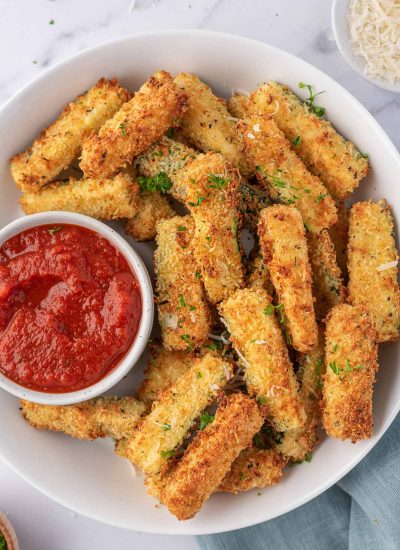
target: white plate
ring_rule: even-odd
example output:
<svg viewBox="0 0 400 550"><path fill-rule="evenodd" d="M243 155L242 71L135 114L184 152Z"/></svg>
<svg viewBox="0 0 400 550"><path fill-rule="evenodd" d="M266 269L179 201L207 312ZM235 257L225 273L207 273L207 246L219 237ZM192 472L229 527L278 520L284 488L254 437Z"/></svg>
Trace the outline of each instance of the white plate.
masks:
<svg viewBox="0 0 400 550"><path fill-rule="evenodd" d="M55 117L66 103L93 84L101 76L110 77L117 76L129 89L134 90L154 71L160 68L176 73L180 71L192 71L209 83L218 94L228 96L232 88L252 89L264 79L275 79L290 85L295 91L300 80L327 92L318 98L339 131L356 143L360 150L369 153L372 166L371 173L356 194L357 199L386 197L393 206L395 215L399 218L398 181L400 170L400 157L392 143L370 114L344 89L322 72L294 56L265 44L235 36L211 32L187 30L152 33L128 37L90 49L48 70L13 97L0 112L0 221L4 224L21 215L17 204L18 192L10 177L8 166L9 157L27 146L38 132ZM372 440L354 445L329 439L323 441L316 451L312 463L288 468L281 483L275 487L236 496L221 494L213 495L195 519L180 523L146 493L141 476L133 477L129 464L112 453L112 441L80 442L59 434L40 432L29 427L19 416L17 399L4 392L0 392L0 455L25 479L43 493L74 510L103 522L130 529L161 534L203 534L237 529L270 519L298 507L327 489L360 461L385 432L400 408L399 345L387 345L381 348L381 363L375 395L375 431ZM133 244L147 264L151 264L153 246ZM133 374L123 382L131 390L139 380Z"/></svg>
<svg viewBox="0 0 400 550"><path fill-rule="evenodd" d="M388 91L400 93L400 81L393 84L388 81L378 79L368 76L363 72L366 64L364 58L355 54L351 42L350 28L348 22L349 0L334 0L332 6L331 17L334 36L339 50L346 62L358 73L365 79L377 86Z"/></svg>

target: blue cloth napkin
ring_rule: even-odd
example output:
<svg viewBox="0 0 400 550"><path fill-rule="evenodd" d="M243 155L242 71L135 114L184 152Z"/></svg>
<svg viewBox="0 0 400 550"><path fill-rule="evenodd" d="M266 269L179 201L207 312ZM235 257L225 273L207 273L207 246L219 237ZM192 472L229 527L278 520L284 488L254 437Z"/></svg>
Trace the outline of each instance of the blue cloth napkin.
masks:
<svg viewBox="0 0 400 550"><path fill-rule="evenodd" d="M333 487L315 499L295 510L276 519L248 528L221 534L197 537L201 550L307 550L400 550L400 414L374 449L364 458L362 462Z"/></svg>

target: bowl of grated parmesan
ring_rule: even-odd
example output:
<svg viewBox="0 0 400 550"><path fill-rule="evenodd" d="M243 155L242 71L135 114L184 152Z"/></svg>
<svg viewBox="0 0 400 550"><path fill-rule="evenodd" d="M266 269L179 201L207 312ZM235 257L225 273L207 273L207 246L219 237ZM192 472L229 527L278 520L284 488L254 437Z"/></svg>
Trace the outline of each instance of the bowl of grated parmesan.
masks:
<svg viewBox="0 0 400 550"><path fill-rule="evenodd" d="M400 0L334 0L332 7L332 26L336 42L341 53L350 66L365 78L377 86L386 90L400 93Z"/></svg>

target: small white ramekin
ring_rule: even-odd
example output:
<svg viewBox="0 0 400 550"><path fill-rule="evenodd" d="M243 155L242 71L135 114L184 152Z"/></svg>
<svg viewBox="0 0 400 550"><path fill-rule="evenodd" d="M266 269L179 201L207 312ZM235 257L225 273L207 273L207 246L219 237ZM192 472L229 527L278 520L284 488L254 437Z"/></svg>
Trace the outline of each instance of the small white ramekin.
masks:
<svg viewBox="0 0 400 550"><path fill-rule="evenodd" d="M50 224L72 224L93 230L112 243L125 257L137 278L141 290L142 306L142 314L137 334L129 350L119 364L108 374L98 382L86 388L77 391L61 393L51 393L32 390L16 383L0 373L0 387L20 398L37 403L51 405L66 405L80 402L90 399L107 391L120 381L134 366L142 354L150 336L153 323L154 311L153 291L149 275L141 258L128 242L115 231L104 223L84 215L61 211L51 211L22 217L12 222L0 230L0 246L10 238L32 227Z"/></svg>

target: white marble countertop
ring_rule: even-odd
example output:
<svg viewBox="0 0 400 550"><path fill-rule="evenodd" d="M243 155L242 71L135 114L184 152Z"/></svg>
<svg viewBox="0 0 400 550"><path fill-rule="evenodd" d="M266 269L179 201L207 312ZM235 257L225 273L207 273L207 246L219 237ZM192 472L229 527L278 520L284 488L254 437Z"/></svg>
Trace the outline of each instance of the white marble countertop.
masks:
<svg viewBox="0 0 400 550"><path fill-rule="evenodd" d="M330 2L316 0L163 0L51 0L0 0L0 49L2 56L0 79L0 105L22 86L49 66L87 47L133 33L151 30L178 28L203 28L234 33L264 41L293 53L317 66L343 85L366 106L384 128L399 149L400 145L400 96L377 88L360 77L346 65L336 47L330 26ZM0 509L8 513L19 535L22 550L104 550L109 548L159 550L194 550L197 546L194 538L152 536L113 528L74 514L40 494L15 475L8 466L0 462Z"/></svg>

